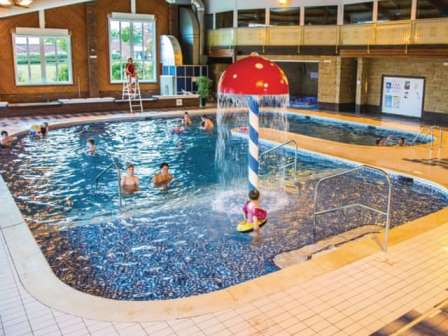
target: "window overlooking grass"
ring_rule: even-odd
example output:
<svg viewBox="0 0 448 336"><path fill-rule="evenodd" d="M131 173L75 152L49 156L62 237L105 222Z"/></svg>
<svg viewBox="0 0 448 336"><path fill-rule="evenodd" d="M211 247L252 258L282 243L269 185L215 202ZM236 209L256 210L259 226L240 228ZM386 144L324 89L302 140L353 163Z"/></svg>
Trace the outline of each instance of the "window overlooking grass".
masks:
<svg viewBox="0 0 448 336"><path fill-rule="evenodd" d="M31 35L15 34L13 38L14 43L15 57L16 85L61 85L72 84L71 47L70 35L61 36Z"/></svg>
<svg viewBox="0 0 448 336"><path fill-rule="evenodd" d="M113 14L109 20L110 66L110 77L112 83L121 83L125 78L124 71L124 67L130 57L134 59L139 76L140 82L157 82L156 73L156 30L154 17L150 15Z"/></svg>

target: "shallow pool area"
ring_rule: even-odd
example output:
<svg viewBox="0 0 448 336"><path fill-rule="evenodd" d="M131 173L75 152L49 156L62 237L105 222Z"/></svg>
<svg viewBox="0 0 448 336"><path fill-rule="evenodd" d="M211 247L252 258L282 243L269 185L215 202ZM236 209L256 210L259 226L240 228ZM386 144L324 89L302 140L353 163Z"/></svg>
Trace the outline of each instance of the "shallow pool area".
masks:
<svg viewBox="0 0 448 336"><path fill-rule="evenodd" d="M263 181L262 203L270 212L268 224L263 227L261 239L255 240L251 235L236 233L235 226L241 219L241 207L247 191L247 139L235 137L231 142L232 159L225 172L215 164L216 134L200 131L196 119L194 127L179 135L170 132L180 119L151 119L152 120L88 124L54 130L48 139L36 141L25 136L11 152L0 159L1 172L54 273L67 284L86 293L118 300L147 300L181 298L219 290L278 270L272 260L277 254L313 243L312 208L313 188L319 176L351 168L352 164L305 152L299 152L298 171L288 174L287 183L293 186L286 190L278 187L278 180L268 173L275 170L277 158L271 158L262 167L267 176ZM397 225L429 214L448 206L448 197L441 190L425 184L394 178L392 213L392 224ZM384 181L374 174L361 174L342 179L325 190L323 204L346 201L352 197L362 197L368 202L384 206ZM321 239L364 224L380 223L385 219L356 210L318 222L317 238ZM129 161L136 165L136 174L140 177L141 189L137 194L125 196L120 210L115 170L109 170L97 184L94 178L112 163L116 158L122 167ZM162 190L152 186L151 178L164 160L169 163L175 179L170 189ZM86 140L92 136L98 144L98 155L90 156L85 153ZM293 156L289 150L278 155Z"/></svg>
<svg viewBox="0 0 448 336"><path fill-rule="evenodd" d="M379 127L353 122L349 122L321 117L311 116L291 112L287 114L289 126L289 132L295 133L307 136L345 143L352 144L375 146L377 139L385 139L389 137L388 145L397 145L400 138L404 138L406 145L414 145L430 143L432 140L432 136L415 133ZM274 113L265 112L262 120L266 126L269 122Z"/></svg>

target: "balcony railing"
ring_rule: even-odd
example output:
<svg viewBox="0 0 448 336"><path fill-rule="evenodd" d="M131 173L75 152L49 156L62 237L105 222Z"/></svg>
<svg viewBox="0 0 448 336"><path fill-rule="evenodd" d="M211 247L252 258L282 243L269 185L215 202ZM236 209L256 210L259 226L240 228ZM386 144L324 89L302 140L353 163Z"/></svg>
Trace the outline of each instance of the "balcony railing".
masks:
<svg viewBox="0 0 448 336"><path fill-rule="evenodd" d="M424 44L433 45L448 44L448 18L430 19L411 21L380 22L369 24L360 24L336 26L273 26L249 28L229 28L208 31L208 48L222 47L227 48L238 46L344 46L367 45L373 46L378 45L401 45Z"/></svg>

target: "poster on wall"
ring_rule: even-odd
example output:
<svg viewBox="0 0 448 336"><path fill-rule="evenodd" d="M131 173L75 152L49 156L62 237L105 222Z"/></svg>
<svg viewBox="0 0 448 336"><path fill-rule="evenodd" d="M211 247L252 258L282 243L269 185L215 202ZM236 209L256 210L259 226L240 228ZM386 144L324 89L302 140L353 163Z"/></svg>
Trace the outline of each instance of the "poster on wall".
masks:
<svg viewBox="0 0 448 336"><path fill-rule="evenodd" d="M423 78L400 77L388 76L383 76L382 101L382 112L385 113L421 118L423 109L424 90L425 79Z"/></svg>

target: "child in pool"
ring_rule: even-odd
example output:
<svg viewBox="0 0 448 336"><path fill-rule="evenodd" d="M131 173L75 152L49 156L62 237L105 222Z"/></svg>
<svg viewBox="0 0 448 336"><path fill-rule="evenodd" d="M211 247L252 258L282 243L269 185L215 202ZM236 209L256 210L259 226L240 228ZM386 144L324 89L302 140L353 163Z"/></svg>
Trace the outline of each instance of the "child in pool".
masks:
<svg viewBox="0 0 448 336"><path fill-rule="evenodd" d="M96 151L96 147L95 140L93 138L89 138L87 141L87 153L90 155L95 155Z"/></svg>
<svg viewBox="0 0 448 336"><path fill-rule="evenodd" d="M258 190L254 189L249 192L249 200L245 204L243 208L243 212L247 223L251 224L253 225L255 234L258 235L259 233L259 226L260 222L266 221L266 211L260 208L259 200L260 194Z"/></svg>
<svg viewBox="0 0 448 336"><path fill-rule="evenodd" d="M49 130L49 126L48 122L44 122L40 127L40 134L42 138L43 138L47 137Z"/></svg>
<svg viewBox="0 0 448 336"><path fill-rule="evenodd" d="M214 124L212 120L206 115L203 115L201 118L202 122L201 123L201 129L208 131L209 131L213 130L214 126Z"/></svg>
<svg viewBox="0 0 448 336"><path fill-rule="evenodd" d="M188 112L186 110L185 114L184 112L183 123L185 127L191 126L192 122L192 120Z"/></svg>
<svg viewBox="0 0 448 336"><path fill-rule="evenodd" d="M180 123L177 126L172 129L172 133L175 134L180 134L184 132L185 130L185 129L182 125L184 124Z"/></svg>
<svg viewBox="0 0 448 336"><path fill-rule="evenodd" d="M13 142L17 140L17 138L9 135L7 131L3 131L1 132L0 141L0 148L7 148L11 147Z"/></svg>

